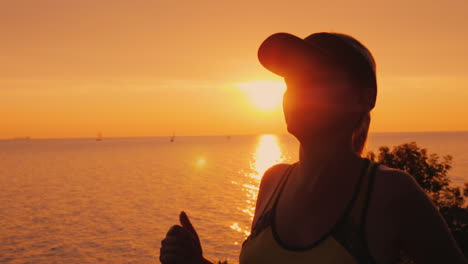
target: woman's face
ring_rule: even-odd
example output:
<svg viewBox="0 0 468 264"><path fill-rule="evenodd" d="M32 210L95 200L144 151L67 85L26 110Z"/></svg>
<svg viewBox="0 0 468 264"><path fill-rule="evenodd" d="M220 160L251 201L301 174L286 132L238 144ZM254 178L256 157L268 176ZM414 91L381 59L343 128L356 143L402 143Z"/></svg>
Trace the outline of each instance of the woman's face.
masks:
<svg viewBox="0 0 468 264"><path fill-rule="evenodd" d="M363 112L355 109L360 109L358 102L359 99L357 93L352 89L350 80L348 76L345 72L340 71L328 72L316 72L308 74L306 78L285 78L287 88L283 96L283 110L288 131L299 139L317 135L330 135L335 132L341 133L351 131Z"/></svg>

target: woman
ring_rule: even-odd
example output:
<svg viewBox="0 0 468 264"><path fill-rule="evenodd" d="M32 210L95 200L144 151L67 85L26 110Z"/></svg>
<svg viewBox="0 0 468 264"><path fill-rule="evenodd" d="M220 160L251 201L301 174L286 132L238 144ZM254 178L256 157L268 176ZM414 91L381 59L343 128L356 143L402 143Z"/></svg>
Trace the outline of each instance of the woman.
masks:
<svg viewBox="0 0 468 264"><path fill-rule="evenodd" d="M370 111L374 108L377 94L376 67L373 57L367 48L354 38L345 34L326 32L318 32L303 39L287 33L276 33L267 38L259 48L258 57L263 66L274 73L283 77L287 86L283 99L283 109L288 131L300 141L299 160L292 164L277 164L269 168L262 177L250 236L243 242L240 254L240 264L272 263L398 263L403 252L413 258L416 263L467 263L439 212L411 176L403 171L392 169L372 161L362 155L370 122ZM204 258L198 235L183 211L180 216L181 225L174 225L162 241L160 259L162 263L214 263Z"/></svg>

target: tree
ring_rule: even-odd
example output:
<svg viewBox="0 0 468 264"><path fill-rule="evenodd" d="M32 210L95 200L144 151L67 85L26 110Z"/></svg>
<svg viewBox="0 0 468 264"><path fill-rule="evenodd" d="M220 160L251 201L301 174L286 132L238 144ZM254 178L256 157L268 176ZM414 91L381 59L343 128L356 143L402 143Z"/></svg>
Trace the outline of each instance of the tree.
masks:
<svg viewBox="0 0 468 264"><path fill-rule="evenodd" d="M450 184L450 179L447 173L452 167L452 155L445 155L440 162L438 154L428 154L426 148L420 148L415 141L403 144L396 146L391 150L386 146L379 147L378 155L371 151L366 154L367 158L389 167L402 170L413 176L418 183L437 207L447 223L453 235L464 254L468 257L468 206L465 204L468 197L468 182L465 183L463 190L459 187L455 187Z"/></svg>

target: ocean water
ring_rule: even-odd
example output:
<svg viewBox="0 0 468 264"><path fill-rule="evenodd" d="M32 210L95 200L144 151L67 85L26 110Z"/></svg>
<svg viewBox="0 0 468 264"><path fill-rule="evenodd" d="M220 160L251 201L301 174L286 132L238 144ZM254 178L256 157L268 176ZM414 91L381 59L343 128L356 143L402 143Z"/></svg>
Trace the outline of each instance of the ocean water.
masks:
<svg viewBox="0 0 468 264"><path fill-rule="evenodd" d="M241 244L249 233L260 179L266 169L276 163L297 161L299 144L291 135L234 135L229 138L224 136L190 137L178 137L172 144L167 137L141 138L106 138L101 141L90 139L56 139L0 140L0 263L158 263L160 243L171 226L178 223L178 215L181 210L186 211L200 237L205 255L212 260L227 260L231 263L237 263ZM453 156L453 168L449 173L454 184L460 185L468 180L468 132L442 132L438 133L370 133L367 150L374 150L383 145L392 146L412 141L441 156L449 154Z"/></svg>

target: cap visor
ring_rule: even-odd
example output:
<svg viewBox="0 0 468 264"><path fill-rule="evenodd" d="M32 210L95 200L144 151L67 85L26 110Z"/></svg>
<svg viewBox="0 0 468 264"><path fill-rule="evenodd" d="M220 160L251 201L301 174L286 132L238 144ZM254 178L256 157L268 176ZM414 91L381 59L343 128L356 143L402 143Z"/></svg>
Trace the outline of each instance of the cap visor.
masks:
<svg viewBox="0 0 468 264"><path fill-rule="evenodd" d="M320 54L316 48L302 39L289 33L275 33L263 41L258 50L258 58L261 64L270 71L278 75L285 77L300 74L311 70L318 71L323 70L323 54Z"/></svg>

